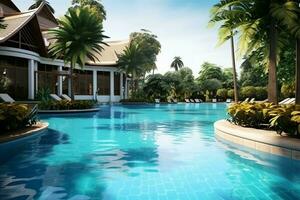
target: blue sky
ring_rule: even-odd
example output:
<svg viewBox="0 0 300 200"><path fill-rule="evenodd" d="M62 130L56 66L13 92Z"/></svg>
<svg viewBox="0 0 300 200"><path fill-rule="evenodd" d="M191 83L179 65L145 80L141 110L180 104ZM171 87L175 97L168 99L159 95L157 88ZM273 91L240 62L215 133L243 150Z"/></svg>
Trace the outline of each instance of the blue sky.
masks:
<svg viewBox="0 0 300 200"><path fill-rule="evenodd" d="M107 19L104 24L105 34L111 37L110 40L120 40L127 39L130 33L142 29L148 29L158 36L158 38L162 45L162 50L158 58L157 64L158 68L158 72L163 73L170 70L170 64L174 56L181 56L186 67L190 67L193 71L195 75L199 72L201 64L205 61L211 62L226 67L231 67L231 61L229 44L227 43L220 47L216 47L217 39L217 30L206 27L209 19L209 11L212 6L218 0L102 0L107 12ZM56 17L62 16L70 5L71 0L48 0L56 11ZM21 10L26 10L32 2L29 0L13 0Z"/></svg>

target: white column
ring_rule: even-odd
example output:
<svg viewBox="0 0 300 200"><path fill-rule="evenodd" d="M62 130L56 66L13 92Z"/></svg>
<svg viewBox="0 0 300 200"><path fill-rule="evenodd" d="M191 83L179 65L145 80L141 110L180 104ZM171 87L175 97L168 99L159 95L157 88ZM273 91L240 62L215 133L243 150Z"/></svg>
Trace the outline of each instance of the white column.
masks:
<svg viewBox="0 0 300 200"><path fill-rule="evenodd" d="M114 71L110 71L110 102L113 102L114 98Z"/></svg>
<svg viewBox="0 0 300 200"><path fill-rule="evenodd" d="M95 70L93 70L93 92L94 100L97 100L97 88L98 90L97 83L97 71Z"/></svg>
<svg viewBox="0 0 300 200"><path fill-rule="evenodd" d="M62 88L63 82L63 76L59 75L58 75L57 80L58 85L57 86L57 90L58 92L57 91L58 94L56 95L61 96L63 92L63 86ZM62 66L58 66L58 67L57 71L58 69L58 74L59 74L61 74L62 70Z"/></svg>
<svg viewBox="0 0 300 200"><path fill-rule="evenodd" d="M123 73L120 73L120 99L123 99L124 95L122 94L124 94L123 81Z"/></svg>
<svg viewBox="0 0 300 200"><path fill-rule="evenodd" d="M71 79L70 74L68 71L69 76L68 77L68 96L72 97L71 96ZM74 83L73 82L73 84L74 84Z"/></svg>
<svg viewBox="0 0 300 200"><path fill-rule="evenodd" d="M38 90L38 62L35 62L34 77L35 75L35 94L37 94Z"/></svg>
<svg viewBox="0 0 300 200"><path fill-rule="evenodd" d="M125 76L125 99L128 99L128 83L127 76Z"/></svg>
<svg viewBox="0 0 300 200"><path fill-rule="evenodd" d="M33 100L34 100L35 93L34 92L34 77L35 61L33 60L28 60L28 99Z"/></svg>

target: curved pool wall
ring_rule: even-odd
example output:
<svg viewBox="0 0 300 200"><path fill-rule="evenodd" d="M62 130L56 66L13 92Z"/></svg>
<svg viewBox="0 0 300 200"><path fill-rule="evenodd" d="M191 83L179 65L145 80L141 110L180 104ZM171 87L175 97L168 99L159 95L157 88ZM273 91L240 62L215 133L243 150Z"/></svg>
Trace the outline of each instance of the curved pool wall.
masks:
<svg viewBox="0 0 300 200"><path fill-rule="evenodd" d="M0 199L98 199L113 200L176 199L185 200L193 199L197 200L202 199L300 199L300 162L285 158L233 146L219 141L215 139L213 123L218 120L226 117L226 104L179 104L175 105L119 106L102 106L100 112L95 113L64 115L43 115L42 118L50 123L48 131L40 136L31 140L24 141L24 148L2 160L0 166Z"/></svg>

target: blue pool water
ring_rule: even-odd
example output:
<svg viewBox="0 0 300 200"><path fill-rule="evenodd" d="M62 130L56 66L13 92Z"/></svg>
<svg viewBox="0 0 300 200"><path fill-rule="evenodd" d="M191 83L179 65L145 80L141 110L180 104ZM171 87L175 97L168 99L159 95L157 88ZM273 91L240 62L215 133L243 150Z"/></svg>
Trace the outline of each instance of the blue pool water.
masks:
<svg viewBox="0 0 300 200"><path fill-rule="evenodd" d="M5 145L0 145L0 199L25 199L54 200L59 199L82 200L90 199L101 200L211 200L289 199L293 200L300 199L300 162L256 152L236 146L231 146L215 139L213 128L214 121L226 117L224 104L179 104L175 105L125 106L103 106L99 113L53 116L43 116L42 119L50 123L49 130L42 135Z"/></svg>

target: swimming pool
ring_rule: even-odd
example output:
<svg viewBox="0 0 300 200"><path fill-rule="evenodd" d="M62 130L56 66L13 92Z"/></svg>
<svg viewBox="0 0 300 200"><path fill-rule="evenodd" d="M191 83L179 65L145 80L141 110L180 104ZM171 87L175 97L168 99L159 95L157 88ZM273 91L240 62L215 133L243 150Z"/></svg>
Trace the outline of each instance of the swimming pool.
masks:
<svg viewBox="0 0 300 200"><path fill-rule="evenodd" d="M225 118L226 104L179 104L175 105L125 106L103 106L99 113L64 115L50 115L40 117L50 123L49 131L39 136L8 145L0 145L1 158L0 171L0 199L60 199L83 200L87 199L112 200L203 200L210 199L214 200L249 199L300 199L300 162L262 153L223 143L215 139L213 129L214 121Z"/></svg>

